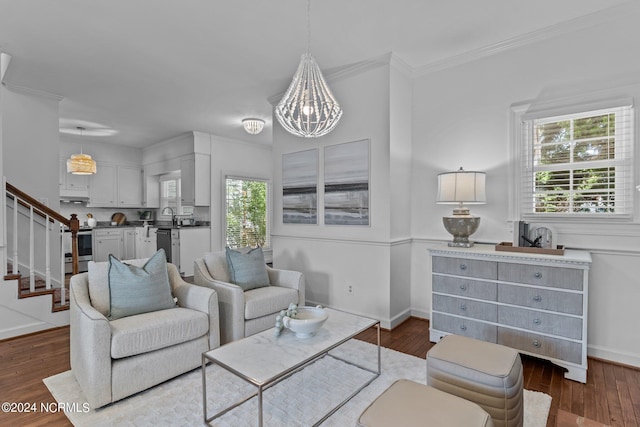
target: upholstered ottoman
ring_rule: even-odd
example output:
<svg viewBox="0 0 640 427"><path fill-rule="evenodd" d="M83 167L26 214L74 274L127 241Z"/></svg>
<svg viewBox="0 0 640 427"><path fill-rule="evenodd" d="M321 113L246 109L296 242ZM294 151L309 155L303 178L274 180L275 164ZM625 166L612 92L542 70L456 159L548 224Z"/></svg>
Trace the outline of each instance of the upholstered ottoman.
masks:
<svg viewBox="0 0 640 427"><path fill-rule="evenodd" d="M358 419L357 425L363 427L378 427L401 426L405 427L420 426L477 427L493 427L491 416L476 404L440 391L426 385L407 380L397 380L373 402L365 410Z"/></svg>
<svg viewBox="0 0 640 427"><path fill-rule="evenodd" d="M427 385L476 403L490 414L496 427L521 427L523 423L523 376L520 356L516 350L504 346L455 335L450 335L445 337L427 353Z"/></svg>

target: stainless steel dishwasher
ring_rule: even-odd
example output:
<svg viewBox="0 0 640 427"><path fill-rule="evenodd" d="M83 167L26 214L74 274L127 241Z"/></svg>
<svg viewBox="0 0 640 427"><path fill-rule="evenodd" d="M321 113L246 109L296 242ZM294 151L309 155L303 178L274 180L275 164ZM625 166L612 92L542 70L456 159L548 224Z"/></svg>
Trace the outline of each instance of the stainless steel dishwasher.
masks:
<svg viewBox="0 0 640 427"><path fill-rule="evenodd" d="M174 264L178 269L178 271L181 271L180 266L180 252L179 229L165 228L161 228L159 227L157 231L157 249L161 248L165 250L167 261Z"/></svg>

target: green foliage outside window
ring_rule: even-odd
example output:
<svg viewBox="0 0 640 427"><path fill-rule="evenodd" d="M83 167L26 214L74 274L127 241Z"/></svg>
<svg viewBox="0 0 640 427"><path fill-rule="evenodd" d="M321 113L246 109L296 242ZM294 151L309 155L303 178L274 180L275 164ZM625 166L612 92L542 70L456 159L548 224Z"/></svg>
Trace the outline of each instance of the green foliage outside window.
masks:
<svg viewBox="0 0 640 427"><path fill-rule="evenodd" d="M263 181L236 179L227 178L226 183L226 245L233 248L248 246L268 246L267 219L267 183Z"/></svg>
<svg viewBox="0 0 640 427"><path fill-rule="evenodd" d="M614 213L616 205L616 168L609 165L610 160L615 159L615 113L538 124L534 125L534 165L535 175L534 200L536 213L578 213L582 212L601 213Z"/></svg>

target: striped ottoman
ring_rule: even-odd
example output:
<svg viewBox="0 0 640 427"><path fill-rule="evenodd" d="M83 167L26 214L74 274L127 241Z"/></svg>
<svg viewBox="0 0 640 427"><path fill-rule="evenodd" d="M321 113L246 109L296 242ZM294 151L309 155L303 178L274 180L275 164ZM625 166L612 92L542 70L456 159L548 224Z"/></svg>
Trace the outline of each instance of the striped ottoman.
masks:
<svg viewBox="0 0 640 427"><path fill-rule="evenodd" d="M413 381L402 379L395 382L365 409L357 421L358 427L392 427L396 426L409 427L422 427L426 426L443 427L493 427L491 416L476 404Z"/></svg>
<svg viewBox="0 0 640 427"><path fill-rule="evenodd" d="M490 414L496 427L523 427L523 376L521 359L517 351L508 347L456 335L447 335L427 353L427 385L476 403Z"/></svg>

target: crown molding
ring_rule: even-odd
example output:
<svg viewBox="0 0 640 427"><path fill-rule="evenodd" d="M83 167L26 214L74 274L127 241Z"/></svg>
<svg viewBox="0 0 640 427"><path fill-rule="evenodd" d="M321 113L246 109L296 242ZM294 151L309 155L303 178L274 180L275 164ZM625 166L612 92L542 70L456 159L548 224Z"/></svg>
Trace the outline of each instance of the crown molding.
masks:
<svg viewBox="0 0 640 427"><path fill-rule="evenodd" d="M551 39L562 35L574 32L595 26L623 13L628 6L634 3L632 0L612 7L549 26L520 35L489 45L447 58L429 63L418 67L414 67L412 75L413 78L421 77L434 72L440 71L491 56L510 50L531 44Z"/></svg>
<svg viewBox="0 0 640 427"><path fill-rule="evenodd" d="M33 95L54 100L60 102L65 98L64 96L40 90L27 87L6 82L1 83L8 89L14 92L30 95Z"/></svg>
<svg viewBox="0 0 640 427"><path fill-rule="evenodd" d="M0 51L0 82L4 82L4 77L6 74L6 72L11 61L11 55L8 54Z"/></svg>

